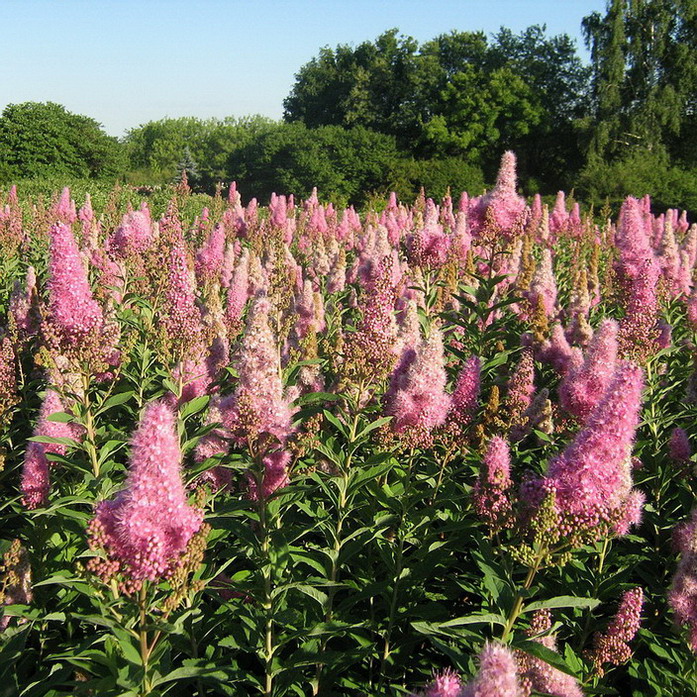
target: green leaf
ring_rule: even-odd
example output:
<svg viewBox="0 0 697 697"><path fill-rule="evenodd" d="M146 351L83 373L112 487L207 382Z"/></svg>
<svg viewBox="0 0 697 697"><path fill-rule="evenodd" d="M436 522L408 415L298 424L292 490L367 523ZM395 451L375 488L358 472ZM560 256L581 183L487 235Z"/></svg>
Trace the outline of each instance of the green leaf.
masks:
<svg viewBox="0 0 697 697"><path fill-rule="evenodd" d="M344 437L348 439L346 431L346 426L333 414L327 410L324 410L323 413L324 418L332 424Z"/></svg>
<svg viewBox="0 0 697 697"><path fill-rule="evenodd" d="M48 444L57 444L69 446L73 446L77 443L74 439L65 437L36 436L33 436L27 439L28 441L41 443Z"/></svg>
<svg viewBox="0 0 697 697"><path fill-rule="evenodd" d="M521 610L521 614L547 608L551 609L558 608L574 608L593 609L599 605L601 601L594 598L585 598L573 596L558 596L547 600L533 602L527 605Z"/></svg>
<svg viewBox="0 0 697 697"><path fill-rule="evenodd" d="M575 672L569 667L561 655L538 642L527 639L514 641L513 646L525 652L542 660L557 669L573 677L577 677Z"/></svg>
<svg viewBox="0 0 697 697"><path fill-rule="evenodd" d="M153 681L153 686L157 686L169 682L190 678L209 677L214 677L224 681L228 677L225 671L219 667L210 665L206 666L199 666L191 665L178 668L166 675L158 679Z"/></svg>
<svg viewBox="0 0 697 697"><path fill-rule="evenodd" d="M134 391L128 391L113 395L104 401L96 413L99 414L104 412L113 407L124 403L130 400L135 393Z"/></svg>
<svg viewBox="0 0 697 697"><path fill-rule="evenodd" d="M50 422L67 423L71 423L75 421L75 416L65 412L56 412L50 415L45 419Z"/></svg>
<svg viewBox="0 0 697 697"><path fill-rule="evenodd" d="M312 392L300 396L294 403L299 406L318 402L335 401L339 401L340 396L336 394L323 392Z"/></svg>
<svg viewBox="0 0 697 697"><path fill-rule="evenodd" d="M326 594L314 587L306 584L290 584L284 588L294 588L298 590L314 600L319 604L322 609L325 609L329 597Z"/></svg>
<svg viewBox="0 0 697 697"><path fill-rule="evenodd" d="M393 417L383 417L379 418L372 422L366 427L356 436L355 440L359 440L363 438L371 432L379 428L383 425L389 422Z"/></svg>
<svg viewBox="0 0 697 697"><path fill-rule="evenodd" d="M191 416L203 410L207 405L210 400L210 395L202 395L189 401L184 404L180 411L180 415L182 419L186 419Z"/></svg>

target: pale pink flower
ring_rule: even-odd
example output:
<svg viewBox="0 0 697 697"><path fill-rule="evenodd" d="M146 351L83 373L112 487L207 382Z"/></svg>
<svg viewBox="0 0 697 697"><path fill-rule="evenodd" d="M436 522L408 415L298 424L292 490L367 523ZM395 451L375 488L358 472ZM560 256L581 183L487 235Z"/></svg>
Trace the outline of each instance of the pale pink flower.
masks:
<svg viewBox="0 0 697 697"><path fill-rule="evenodd" d="M450 403L451 407L448 419L467 427L472 421L479 405L480 376L482 363L478 356L470 356L465 362L458 374Z"/></svg>
<svg viewBox="0 0 697 697"><path fill-rule="evenodd" d="M225 256L225 231L223 226L218 223L209 234L201 248L197 251L195 262L195 272L196 278L200 286L210 285L219 280L223 267Z"/></svg>
<svg viewBox="0 0 697 697"><path fill-rule="evenodd" d="M202 319L201 312L196 303L195 288L189 266L188 254L182 239L175 239L169 250L168 257L168 281L164 291L163 306L160 319L170 338L176 345L181 356L200 347L202 336Z"/></svg>
<svg viewBox="0 0 697 697"><path fill-rule="evenodd" d="M545 248L532 280L530 289L524 293L533 308L540 303L546 316L552 318L556 313L557 287L553 267L552 254L550 249Z"/></svg>
<svg viewBox="0 0 697 697"><path fill-rule="evenodd" d="M584 427L562 453L551 460L546 476L539 480L529 482L523 487L522 494L531 503L539 502L546 492L555 492L557 510L561 517L561 532L570 533L576 530L591 530L605 523L610 525L625 514L625 507L636 500L628 498L632 489L631 463L630 458L633 441L639 418L643 380L641 369L630 363L619 363L602 399L593 410ZM625 526L632 522L623 520Z"/></svg>
<svg viewBox="0 0 697 697"><path fill-rule="evenodd" d="M497 532L511 524L512 503L511 498L512 481L510 475L511 462L508 442L500 436L493 436L489 442L483 460L481 472L473 489L473 500L474 508L478 516L487 523L492 532Z"/></svg>
<svg viewBox="0 0 697 697"><path fill-rule="evenodd" d="M692 454L692 450L690 444L689 439L685 430L679 427L675 427L672 431L669 443L669 453L672 460L680 464L684 464L690 460Z"/></svg>
<svg viewBox="0 0 697 697"><path fill-rule="evenodd" d="M622 279L633 279L640 275L648 262L654 263L654 253L651 244L651 232L647 224L647 220L641 208L641 204L634 198L628 197L623 204L620 213L617 231L615 237L615 243L620 255L616 266Z"/></svg>
<svg viewBox="0 0 697 697"><path fill-rule="evenodd" d="M454 671L450 669L446 669L435 674L432 682L421 692L412 695L409 697L460 697L462 687L462 683L458 674Z"/></svg>
<svg viewBox="0 0 697 697"><path fill-rule="evenodd" d="M503 154L495 187L488 193L481 197L470 202L470 224L476 233L481 233L485 223L487 211L498 228L499 233L506 238L510 238L516 235L522 228L522 222L526 204L524 199L517 194L516 189L517 180L516 169L516 159L513 152L508 151Z"/></svg>
<svg viewBox="0 0 697 697"><path fill-rule="evenodd" d="M432 328L429 339L423 339L415 350L406 350L400 365L393 374L389 388L384 397L385 413L393 417L390 426L395 433L427 438L434 428L443 424L450 406L450 398L445 390L447 379L444 362L442 335L436 328Z"/></svg>
<svg viewBox="0 0 697 697"><path fill-rule="evenodd" d="M153 239L152 222L147 208L136 211L130 211L123 216L121 223L108 240L108 248L111 253L120 258L124 258L130 255L141 254L152 246Z"/></svg>
<svg viewBox="0 0 697 697"><path fill-rule="evenodd" d="M59 199L53 208L52 212L56 219L62 223L70 225L77 220L76 206L71 197L71 193L69 187L64 187Z"/></svg>
<svg viewBox="0 0 697 697"><path fill-rule="evenodd" d="M555 668L543 660L522 651L517 651L516 655L523 696L526 697L533 692L558 697L582 697L583 693L577 679ZM550 650L557 651L556 637L549 633L552 627L551 612L547 609L535 611L529 629L525 632L530 637Z"/></svg>
<svg viewBox="0 0 697 697"><path fill-rule="evenodd" d="M497 643L486 643L479 656L479 670L475 678L463 688L460 697L522 697L521 688L517 673L515 657L508 647Z"/></svg>

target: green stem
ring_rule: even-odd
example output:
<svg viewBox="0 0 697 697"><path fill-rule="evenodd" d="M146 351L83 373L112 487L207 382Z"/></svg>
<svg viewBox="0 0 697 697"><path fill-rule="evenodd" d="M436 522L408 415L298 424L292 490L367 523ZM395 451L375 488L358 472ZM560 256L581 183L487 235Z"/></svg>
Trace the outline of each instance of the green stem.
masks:
<svg viewBox="0 0 697 697"><path fill-rule="evenodd" d="M394 629L401 577L404 567L404 553L405 537L402 533L402 526L404 521L405 511L410 507L409 500L414 460L414 449L412 448L409 456L404 491L401 498L403 504L396 532L398 543L396 552L394 581L392 590L387 628L385 632L383 649L380 666L379 686L383 686L386 676L387 662L391 653L391 640Z"/></svg>
<svg viewBox="0 0 697 697"><path fill-rule="evenodd" d="M97 455L94 418L92 414L91 403L89 396L89 375L83 371L82 375L83 397L84 420L85 434L85 448L89 456L93 472L95 478L99 478L100 467Z"/></svg>
<svg viewBox="0 0 697 697"><path fill-rule="evenodd" d="M346 494L348 483L348 466L342 474L339 497L337 522L334 537L333 553L330 562L330 568L328 576L331 585L327 592L327 601L324 619L325 623L331 622L333 615L333 602L336 591L334 586L338 582L340 569L338 561L342 543L342 535L345 512L348 500ZM312 687L314 696L320 694L321 683L325 665L319 662L316 666L315 681ZM319 652L320 657L324 654L328 641L324 636L320 641ZM347 458L347 464L351 456L350 454Z"/></svg>
<svg viewBox="0 0 697 697"><path fill-rule="evenodd" d="M140 650L141 660L143 668L142 687L142 696L145 697L150 694L151 689L148 674L148 665L151 649L148 645L148 637L146 628L147 624L147 614L146 610L147 602L147 587L144 582L140 590L138 603L139 607L139 628Z"/></svg>
<svg viewBox="0 0 697 697"><path fill-rule="evenodd" d="M599 580L602 576L605 564L607 552L609 547L610 538L606 537L603 541L603 545L599 556L597 573L593 581L593 589L592 596L596 597L600 585ZM590 624L591 623L592 611L588 609L583 630L581 634L581 639L579 643L579 647L583 647L585 644L589 634Z"/></svg>
<svg viewBox="0 0 697 697"><path fill-rule="evenodd" d="M265 697L271 697L273 693L273 679L274 631L272 588L272 575L270 551L270 539L267 515L268 511L265 498L262 492L261 474L257 485L258 493L261 542L262 561L264 594L263 601L264 617L264 644L263 653L265 672L265 682L264 693Z"/></svg>
<svg viewBox="0 0 697 697"><path fill-rule="evenodd" d="M508 638L516 621L520 615L524 606L524 600L525 594L518 593L504 629L502 633L501 639L504 643ZM536 557L533 566L529 568L523 586L523 590L526 591L530 588L544 556L543 551L540 551Z"/></svg>
<svg viewBox="0 0 697 697"><path fill-rule="evenodd" d="M446 453L441 463L438 477L433 497L434 502L437 498L437 497L442 481L445 469L451 458L455 445L452 445Z"/></svg>

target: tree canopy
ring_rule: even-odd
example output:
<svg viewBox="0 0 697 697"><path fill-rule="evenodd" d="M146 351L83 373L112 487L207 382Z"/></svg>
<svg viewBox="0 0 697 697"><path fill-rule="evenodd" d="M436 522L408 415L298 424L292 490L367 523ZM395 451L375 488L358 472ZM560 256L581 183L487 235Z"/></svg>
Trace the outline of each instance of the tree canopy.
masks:
<svg viewBox="0 0 697 697"><path fill-rule="evenodd" d="M51 102L41 103L27 102L7 105L0 117L0 178L9 179L55 176L86 177L114 177L122 172L125 163L118 140L105 134L98 122L89 117L71 113L62 106Z"/></svg>
<svg viewBox="0 0 697 697"><path fill-rule="evenodd" d="M541 138L560 151L554 158L572 157L575 152L572 123L585 112L587 73L576 53L574 42L567 36L546 37L543 27L534 26L517 35L504 28L490 40L481 32L450 32L419 46L415 39L399 35L395 28L384 33L373 42L364 42L354 48L342 44L333 49L326 47L298 71L293 89L284 103L286 121L301 121L308 126L333 125L348 127L359 125L395 136L400 147L419 157L460 157L489 171L497 165L501 150L514 148L522 161L535 160Z"/></svg>

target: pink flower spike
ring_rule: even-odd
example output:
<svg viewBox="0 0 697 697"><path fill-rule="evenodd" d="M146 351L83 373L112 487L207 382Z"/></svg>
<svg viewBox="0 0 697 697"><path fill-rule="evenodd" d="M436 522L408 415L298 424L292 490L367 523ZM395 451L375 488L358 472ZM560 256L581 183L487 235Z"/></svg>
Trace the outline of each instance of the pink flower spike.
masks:
<svg viewBox="0 0 697 697"><path fill-rule="evenodd" d="M50 464L45 454L52 453L63 456L67 453L67 446L60 443L42 443L30 441L27 446L22 472L22 478L20 487L23 494L23 503L30 510L47 503L49 490L49 472ZM78 439L82 433L81 429L77 425L48 420L51 415L66 411L56 390L49 389L46 393L33 434L35 436L44 436L54 438L63 438Z"/></svg>
<svg viewBox="0 0 697 697"><path fill-rule="evenodd" d="M644 600L642 587L637 587L624 593L621 600L616 614L610 623L605 633L599 633L594 636L593 648L589 653L589 657L593 662L596 671L599 675L603 675L605 664L620 665L630 660L632 655L632 650L629 644L634 638L640 626L642 609Z"/></svg>
<svg viewBox="0 0 697 697"><path fill-rule="evenodd" d="M130 465L125 486L112 500L104 501L98 505L96 515L90 525L91 547L103 547L113 566L107 568L99 565L99 559L91 568L98 573L114 570L113 564L117 565L120 572L133 581L149 580L154 581L167 577L175 568L190 539L201 527L204 512L188 505L186 493L181 476L182 459L174 414L164 402L158 401L148 405L143 413L140 424L132 438Z"/></svg>
<svg viewBox="0 0 697 697"><path fill-rule="evenodd" d="M521 697L521 688L517 673L516 661L510 649L506 646L496 643L486 643L479 656L479 670L474 679L463 688L460 697Z"/></svg>

